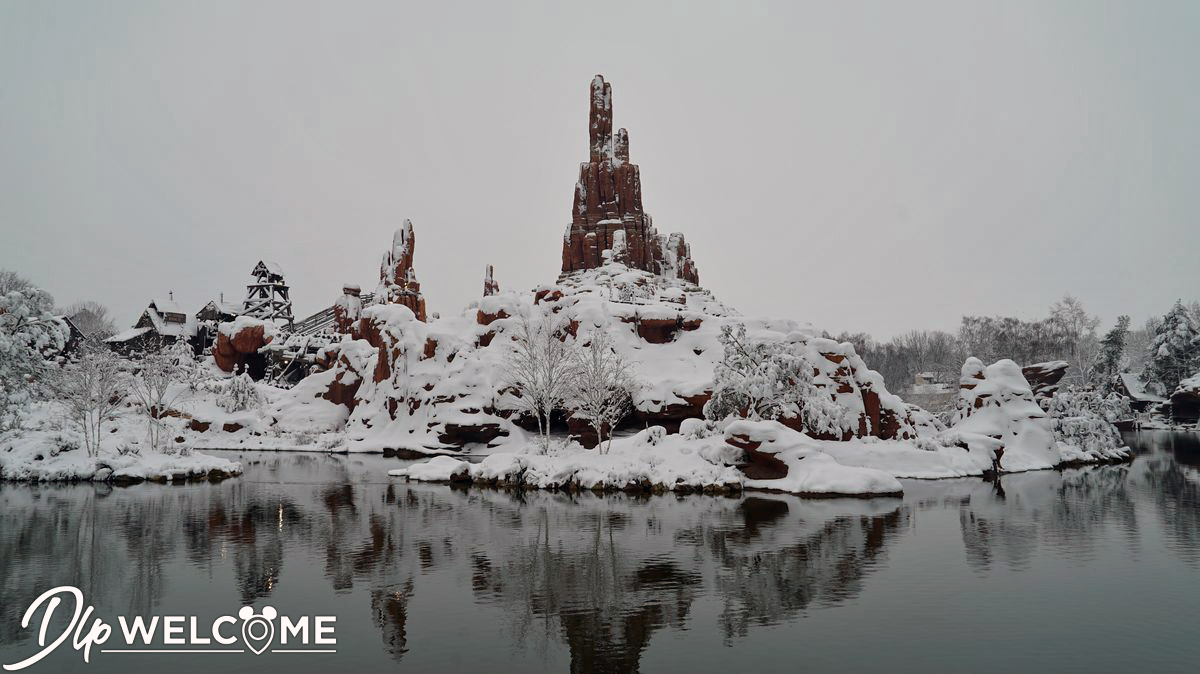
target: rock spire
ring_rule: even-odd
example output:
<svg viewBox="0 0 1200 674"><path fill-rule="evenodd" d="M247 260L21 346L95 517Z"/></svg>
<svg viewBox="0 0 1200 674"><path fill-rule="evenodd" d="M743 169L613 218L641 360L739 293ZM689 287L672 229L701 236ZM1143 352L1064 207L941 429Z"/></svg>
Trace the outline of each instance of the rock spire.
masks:
<svg viewBox="0 0 1200 674"><path fill-rule="evenodd" d="M639 168L629 161L629 135L625 129L612 130L612 87L598 74L590 84L589 161L580 165L580 175L575 187L572 222L565 232L563 243L562 273L600 267L605 263L605 251L612 251L608 257L634 268L698 283L698 271L690 256L690 249L682 234L674 233L668 238L658 234L643 207Z"/></svg>

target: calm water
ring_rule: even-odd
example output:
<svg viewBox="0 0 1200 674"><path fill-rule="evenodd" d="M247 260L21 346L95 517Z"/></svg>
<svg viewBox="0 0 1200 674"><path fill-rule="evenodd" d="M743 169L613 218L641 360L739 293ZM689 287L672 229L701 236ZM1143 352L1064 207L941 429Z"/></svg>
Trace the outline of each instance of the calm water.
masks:
<svg viewBox="0 0 1200 674"><path fill-rule="evenodd" d="M208 670L383 671L857 671L1196 671L1200 660L1200 447L1194 437L1144 434L1129 438L1141 451L1133 465L1007 476L1000 487L977 480L906 482L903 499L813 501L778 495L655 497L525 494L390 482L384 471L402 462L375 457L240 452L246 475L217 485L109 487L0 485L0 662L13 663L38 651L34 631L20 628L20 617L33 597L56 585L76 585L116 631L116 615L197 615L203 626L246 603L275 606L283 615L336 615L336 654L93 654L90 666L67 643L28 671Z"/></svg>

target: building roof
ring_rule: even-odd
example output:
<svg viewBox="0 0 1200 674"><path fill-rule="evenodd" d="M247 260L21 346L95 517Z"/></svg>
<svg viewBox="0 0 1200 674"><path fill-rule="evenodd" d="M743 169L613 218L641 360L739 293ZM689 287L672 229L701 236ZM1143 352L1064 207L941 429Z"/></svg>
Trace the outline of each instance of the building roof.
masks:
<svg viewBox="0 0 1200 674"><path fill-rule="evenodd" d="M1166 402L1165 398L1146 391L1144 383L1139 378L1137 374L1125 372L1119 375L1123 385L1130 398L1136 401L1151 402Z"/></svg>
<svg viewBox="0 0 1200 674"><path fill-rule="evenodd" d="M174 299L165 299L157 298L151 300L150 305L154 307L160 313L168 313L187 314Z"/></svg>
<svg viewBox="0 0 1200 674"><path fill-rule="evenodd" d="M124 331L105 339L105 343L119 343L126 342L141 336L152 330L150 327L144 327L140 328L132 328Z"/></svg>

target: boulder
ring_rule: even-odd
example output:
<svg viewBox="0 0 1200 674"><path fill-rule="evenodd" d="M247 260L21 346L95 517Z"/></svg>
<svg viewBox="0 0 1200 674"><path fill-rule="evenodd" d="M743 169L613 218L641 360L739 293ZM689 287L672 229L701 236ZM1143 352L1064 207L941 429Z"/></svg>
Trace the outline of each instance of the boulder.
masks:
<svg viewBox="0 0 1200 674"><path fill-rule="evenodd" d="M272 342L275 336L274 327L261 320L245 316L239 316L233 321L219 324L217 337L211 350L216 364L222 371L232 373L249 373L251 377L257 380L262 378L266 370L266 356L258 352L264 347Z"/></svg>
<svg viewBox="0 0 1200 674"><path fill-rule="evenodd" d="M1021 367L1022 375L1030 386L1036 398L1040 400L1051 397L1057 392L1060 383L1069 368L1069 362L1060 360L1038 363Z"/></svg>

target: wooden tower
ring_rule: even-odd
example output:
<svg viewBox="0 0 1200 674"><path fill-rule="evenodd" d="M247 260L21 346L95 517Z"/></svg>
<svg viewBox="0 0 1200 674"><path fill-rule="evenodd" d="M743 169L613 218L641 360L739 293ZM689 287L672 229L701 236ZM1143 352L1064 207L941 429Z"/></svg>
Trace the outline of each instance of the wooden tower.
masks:
<svg viewBox="0 0 1200 674"><path fill-rule="evenodd" d="M247 296L243 306L244 315L271 322L280 327L291 328L294 320L288 287L284 281L282 269L273 262L259 261L250 273L256 280L247 286Z"/></svg>

